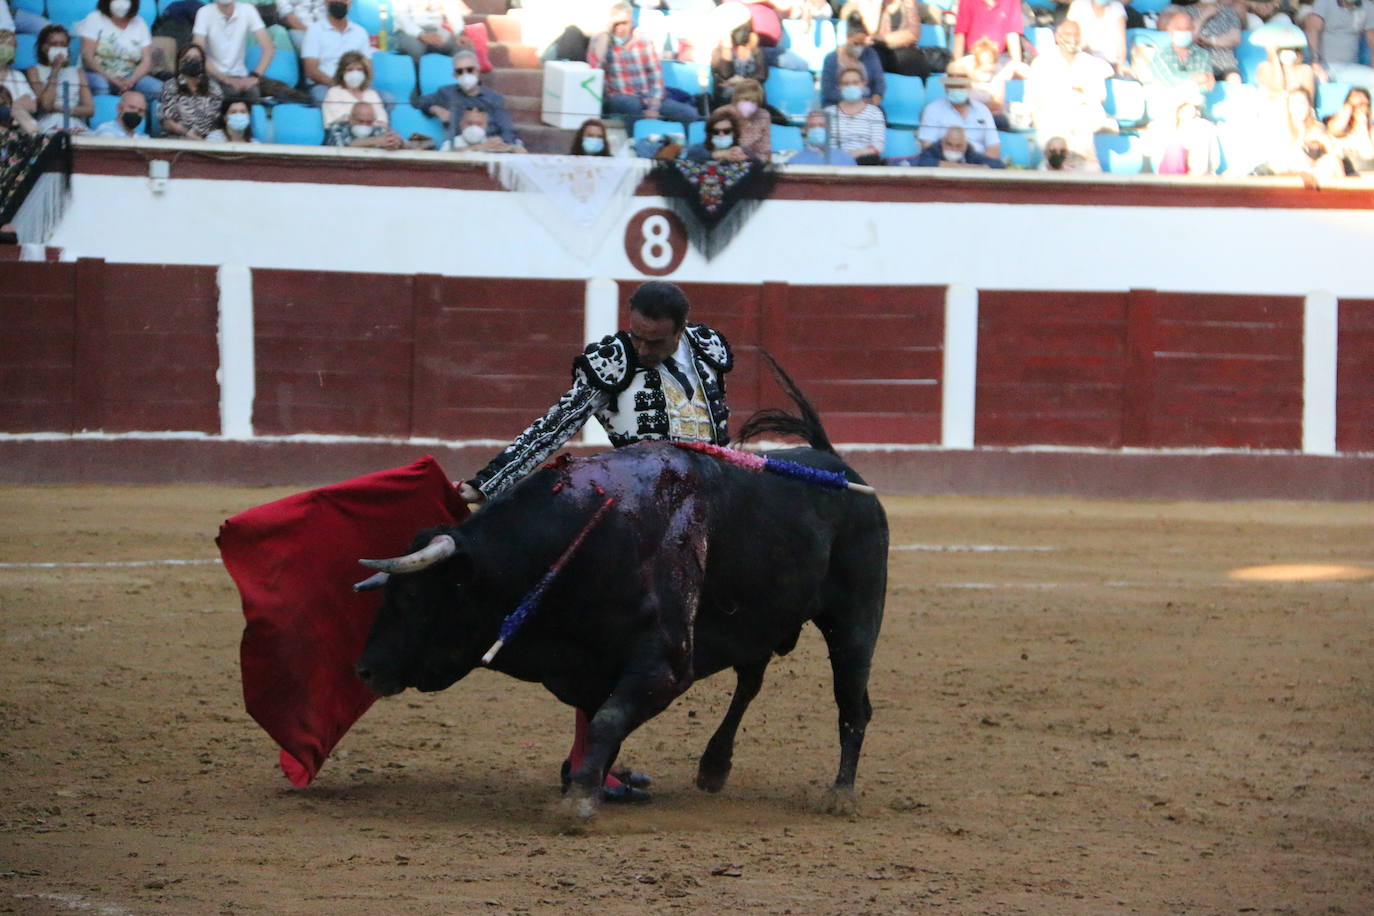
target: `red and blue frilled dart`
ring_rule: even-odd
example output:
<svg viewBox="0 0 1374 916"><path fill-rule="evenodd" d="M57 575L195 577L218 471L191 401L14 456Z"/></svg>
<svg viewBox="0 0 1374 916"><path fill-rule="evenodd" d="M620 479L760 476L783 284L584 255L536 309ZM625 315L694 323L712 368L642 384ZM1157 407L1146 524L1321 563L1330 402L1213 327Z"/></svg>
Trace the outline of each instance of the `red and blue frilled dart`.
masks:
<svg viewBox="0 0 1374 916"><path fill-rule="evenodd" d="M876 494L875 488L850 481L840 473L754 453L747 452L698 441L674 441L677 447L702 453L734 466L749 470L776 474L831 489L848 489L867 494Z"/></svg>

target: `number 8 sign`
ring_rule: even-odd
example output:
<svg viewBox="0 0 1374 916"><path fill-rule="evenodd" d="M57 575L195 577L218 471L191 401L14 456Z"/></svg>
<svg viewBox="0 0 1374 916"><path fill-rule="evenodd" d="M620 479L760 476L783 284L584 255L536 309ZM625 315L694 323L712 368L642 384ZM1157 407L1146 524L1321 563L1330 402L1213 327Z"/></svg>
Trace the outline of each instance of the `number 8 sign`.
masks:
<svg viewBox="0 0 1374 916"><path fill-rule="evenodd" d="M646 208L633 216L627 226L624 242L625 252L632 265L641 273L650 276L663 276L673 273L681 264L687 251L687 233L681 219L671 211L663 208Z"/></svg>

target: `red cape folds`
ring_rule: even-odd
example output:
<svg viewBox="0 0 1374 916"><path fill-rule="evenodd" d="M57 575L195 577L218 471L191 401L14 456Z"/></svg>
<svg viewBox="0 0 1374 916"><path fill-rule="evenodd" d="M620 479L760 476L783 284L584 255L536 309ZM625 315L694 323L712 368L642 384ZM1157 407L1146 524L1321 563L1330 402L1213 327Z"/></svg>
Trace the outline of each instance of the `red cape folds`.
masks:
<svg viewBox="0 0 1374 916"><path fill-rule="evenodd" d="M246 623L241 645L241 666L245 704L249 713L281 747L280 766L295 786L308 786L337 742L377 698L354 674L354 666L364 647L380 601L380 592L353 593L352 585L371 574L358 560L404 554L415 534L426 527L462 521L469 511L445 473L431 456L405 467L382 471L259 506L226 520L217 539L225 565L240 591Z"/></svg>

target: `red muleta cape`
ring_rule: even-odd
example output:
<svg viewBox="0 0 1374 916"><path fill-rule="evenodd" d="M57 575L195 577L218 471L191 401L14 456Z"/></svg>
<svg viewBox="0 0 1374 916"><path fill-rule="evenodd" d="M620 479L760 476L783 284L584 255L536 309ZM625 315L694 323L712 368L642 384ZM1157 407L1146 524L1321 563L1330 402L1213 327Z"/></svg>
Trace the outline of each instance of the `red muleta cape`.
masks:
<svg viewBox="0 0 1374 916"><path fill-rule="evenodd" d="M460 522L469 512L444 471L431 456L404 467L379 472L275 501L246 511L225 521L216 540L225 565L240 591L246 624L241 644L241 669L246 709L281 747L280 766L293 784L302 788L311 782L334 746L377 698L353 673L380 603L380 592L353 593L352 585L370 574L358 560L403 554L416 533L427 527Z"/></svg>

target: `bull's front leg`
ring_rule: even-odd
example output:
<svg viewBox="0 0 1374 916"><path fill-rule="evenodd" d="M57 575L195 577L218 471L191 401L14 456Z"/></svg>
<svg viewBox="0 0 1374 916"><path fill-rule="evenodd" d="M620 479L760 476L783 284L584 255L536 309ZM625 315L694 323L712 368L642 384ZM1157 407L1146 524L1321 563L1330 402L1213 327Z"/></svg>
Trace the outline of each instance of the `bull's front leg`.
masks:
<svg viewBox="0 0 1374 916"><path fill-rule="evenodd" d="M738 728L746 710L761 688L765 671L770 659L766 658L763 662L735 667L737 685L729 708L720 725L710 740L700 760L696 783L698 787L709 792L719 792L725 785L732 766L733 749Z"/></svg>

